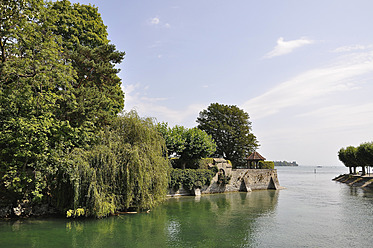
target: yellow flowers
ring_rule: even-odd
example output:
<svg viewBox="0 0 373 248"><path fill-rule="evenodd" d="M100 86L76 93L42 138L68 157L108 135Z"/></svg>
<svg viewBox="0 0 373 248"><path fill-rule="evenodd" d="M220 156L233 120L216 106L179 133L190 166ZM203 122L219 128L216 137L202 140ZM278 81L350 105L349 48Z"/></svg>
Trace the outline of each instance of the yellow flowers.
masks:
<svg viewBox="0 0 373 248"><path fill-rule="evenodd" d="M71 210L71 209L66 212L66 217L69 218L73 217L74 218L78 217L83 216L85 215L85 211L84 208L78 208L75 210Z"/></svg>

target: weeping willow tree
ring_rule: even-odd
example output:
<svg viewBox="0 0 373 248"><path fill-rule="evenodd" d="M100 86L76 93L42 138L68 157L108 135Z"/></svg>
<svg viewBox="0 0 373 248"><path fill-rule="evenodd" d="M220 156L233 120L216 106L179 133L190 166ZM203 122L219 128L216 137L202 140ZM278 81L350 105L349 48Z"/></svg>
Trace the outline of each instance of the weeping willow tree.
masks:
<svg viewBox="0 0 373 248"><path fill-rule="evenodd" d="M151 118L140 118L134 110L118 117L114 123L100 133L100 143L89 150L76 149L65 157L61 164L55 186L54 204L61 210L75 210L83 208L87 216L103 217L120 210L126 210L131 209L142 210L151 208L164 199L167 190L170 165L168 159L163 156L165 147L165 141L156 130Z"/></svg>

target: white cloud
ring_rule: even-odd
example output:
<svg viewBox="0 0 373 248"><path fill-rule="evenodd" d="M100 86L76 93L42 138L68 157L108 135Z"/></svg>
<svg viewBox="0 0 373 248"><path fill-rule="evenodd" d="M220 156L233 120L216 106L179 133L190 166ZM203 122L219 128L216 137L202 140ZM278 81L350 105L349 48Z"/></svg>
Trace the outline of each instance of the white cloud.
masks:
<svg viewBox="0 0 373 248"><path fill-rule="evenodd" d="M263 154L270 154L272 160L296 160L302 164L316 164L335 165L340 164L336 155L339 148L349 145L357 145L362 142L373 140L373 100L369 94L372 90L373 72L373 46L366 46L365 48L351 49L345 49L344 53L335 58L332 63L302 73L279 84L261 95L245 102L241 107L250 114L253 124L253 130L262 146ZM318 153L318 157L313 156Z"/></svg>
<svg viewBox="0 0 373 248"><path fill-rule="evenodd" d="M307 39L303 37L297 40L286 41L285 42L283 37L280 37L277 41L277 46L271 51L264 56L264 58L270 58L283 55L290 53L295 49L300 47L314 43L315 41Z"/></svg>
<svg viewBox="0 0 373 248"><path fill-rule="evenodd" d="M366 126L371 127L373 124L373 102L368 103L356 104L348 104L327 106L314 110L310 112L298 115L300 117L304 117L311 118L318 121L322 125L318 125L323 129L334 129L350 127L362 127Z"/></svg>
<svg viewBox="0 0 373 248"><path fill-rule="evenodd" d="M148 97L146 93L147 87L143 87L140 83L136 83L138 84L122 86L122 88L125 93L125 110L128 111L134 109L142 116L149 117L153 117L160 121L164 121L169 122L170 126L177 125L183 125L187 127L191 127L195 126L195 122L190 120L195 120L197 117L199 112L207 106L200 104L191 104L181 110L175 109L170 108L161 103L170 99L164 98Z"/></svg>
<svg viewBox="0 0 373 248"><path fill-rule="evenodd" d="M153 17L155 18L151 18L148 22L150 25L155 26L161 26L168 29L169 28L171 28L171 24L170 23L166 23L162 22L160 18L158 17Z"/></svg>
<svg viewBox="0 0 373 248"><path fill-rule="evenodd" d="M282 83L263 94L247 101L243 105L244 109L249 109L253 118L262 118L279 112L286 108L297 106L307 106L318 99L329 96L331 94L343 91L349 91L361 88L357 82L364 82L363 77L370 73L373 73L373 51L367 51L359 54L354 53L347 56L343 56L338 59L336 63L328 66L307 71L289 80Z"/></svg>
<svg viewBox="0 0 373 248"><path fill-rule="evenodd" d="M160 19L157 17L155 17L150 20L150 24L154 25L158 25L160 23Z"/></svg>
<svg viewBox="0 0 373 248"><path fill-rule="evenodd" d="M334 52L338 53L345 52L349 52L359 50L364 50L368 48L369 48L369 47L362 45L353 45L349 46L343 46L338 48L333 51Z"/></svg>

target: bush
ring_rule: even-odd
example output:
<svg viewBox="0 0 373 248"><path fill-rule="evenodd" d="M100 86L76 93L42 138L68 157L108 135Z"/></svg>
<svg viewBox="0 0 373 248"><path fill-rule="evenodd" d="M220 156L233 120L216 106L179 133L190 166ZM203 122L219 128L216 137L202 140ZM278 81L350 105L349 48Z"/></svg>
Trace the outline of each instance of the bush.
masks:
<svg viewBox="0 0 373 248"><path fill-rule="evenodd" d="M184 169L186 170L178 169L172 169L170 174L169 187L175 190L177 190L182 186L187 190L192 190L194 186L195 187L200 187L204 185L210 185L211 181L213 177L216 173L215 171L206 169Z"/></svg>
<svg viewBox="0 0 373 248"><path fill-rule="evenodd" d="M171 158L171 164L173 168L184 169L208 169L209 167L208 165L213 163L213 158L192 159L191 159Z"/></svg>
<svg viewBox="0 0 373 248"><path fill-rule="evenodd" d="M218 175L218 179L217 183L223 185L229 184L229 182L231 178L231 177L224 174L220 174Z"/></svg>
<svg viewBox="0 0 373 248"><path fill-rule="evenodd" d="M261 161L259 162L262 169L274 169L275 164L274 163L273 161Z"/></svg>

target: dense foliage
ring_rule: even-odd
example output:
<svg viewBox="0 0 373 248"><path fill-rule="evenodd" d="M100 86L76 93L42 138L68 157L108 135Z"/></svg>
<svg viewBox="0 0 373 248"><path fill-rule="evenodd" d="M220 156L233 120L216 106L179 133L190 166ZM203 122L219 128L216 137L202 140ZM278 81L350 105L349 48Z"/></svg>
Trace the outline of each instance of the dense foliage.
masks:
<svg viewBox="0 0 373 248"><path fill-rule="evenodd" d="M52 17L42 1L1 1L0 6L2 14L0 21L0 48L1 52L0 71L0 172L2 190L6 191L13 200L22 199L32 199L38 202L46 192L46 181L49 175L55 173L57 169L56 163L59 151L70 149L89 135L84 132L82 128L71 126L69 121L61 115L61 110L66 106L75 106L74 95L70 92L72 82L74 82L75 71L70 62L66 64L60 37L54 35L51 29Z"/></svg>
<svg viewBox="0 0 373 248"><path fill-rule="evenodd" d="M113 213L118 209L149 209L165 198L170 165L167 158L163 156L165 148L164 140L159 135L151 119L141 119L136 112L132 111L117 118L111 126L100 133L100 143L89 150L76 149L66 157L58 173L53 193L58 195L56 205L61 209L77 209L83 206L86 210L86 214L101 217Z"/></svg>
<svg viewBox="0 0 373 248"><path fill-rule="evenodd" d="M208 169L209 167L209 165L213 164L213 158L205 158L197 159L183 160L179 158L175 157L170 159L173 168L186 169L184 168L193 169Z"/></svg>
<svg viewBox="0 0 373 248"><path fill-rule="evenodd" d="M356 168L361 166L362 170L362 174L365 175L366 173L366 167L369 166L373 166L373 142L366 142L368 143L363 143L358 146L359 147L349 146L345 148L341 148L338 153L339 160L347 167L349 168L350 175L351 174L356 174Z"/></svg>
<svg viewBox="0 0 373 248"><path fill-rule="evenodd" d="M261 169L274 169L275 166L275 162L271 161L259 161L259 165Z"/></svg>
<svg viewBox="0 0 373 248"><path fill-rule="evenodd" d="M228 105L213 103L207 109L200 112L197 120L198 124L198 128L212 136L217 146L215 156L219 157L220 156L228 160L230 160L235 167L242 166L246 163L245 158L259 146L255 136L251 131L251 123L249 120L249 116L246 112L234 105Z"/></svg>
<svg viewBox="0 0 373 248"><path fill-rule="evenodd" d="M212 178L215 176L216 172L215 170L205 169L172 169L170 175L169 188L171 188L175 190L177 190L182 186L187 190L191 190L195 187L201 187L204 185L210 185Z"/></svg>
<svg viewBox="0 0 373 248"><path fill-rule="evenodd" d="M121 81L117 74L120 71L114 67L123 60L124 52L117 51L114 45L109 43L107 32L97 8L89 5L73 4L66 0L48 4L48 10L49 14L54 16L53 21L50 25L50 28L54 34L61 38L65 59L71 63L75 72L74 79L71 83L71 90L75 97L76 107L66 106L63 112L65 116L74 127L82 127L99 128L109 123L124 107L123 93L120 86Z"/></svg>
<svg viewBox="0 0 373 248"><path fill-rule="evenodd" d="M69 215L90 215L100 217L119 209L135 208L140 209L150 208L164 197L167 186L167 174L170 166L168 161L163 155L166 149L164 142L150 119L141 119L134 111L117 117L124 105L124 94L121 89L121 80L116 74L120 71L114 67L123 60L124 53L117 51L114 45L109 43L106 28L96 8L89 5L73 4L66 0L51 2L40 0L17 1L5 0L0 2L1 17L0 22L0 194L0 200L6 199L11 205L48 203L61 211L71 210Z"/></svg>
<svg viewBox="0 0 373 248"><path fill-rule="evenodd" d="M168 154L179 158L178 162L181 163L183 168L196 168L195 164L202 158L206 157L212 154L216 151L216 145L213 140L212 137L205 132L197 128L190 128L190 129L180 126L168 127L168 123L158 123L158 129L164 138L165 139L168 152Z"/></svg>

